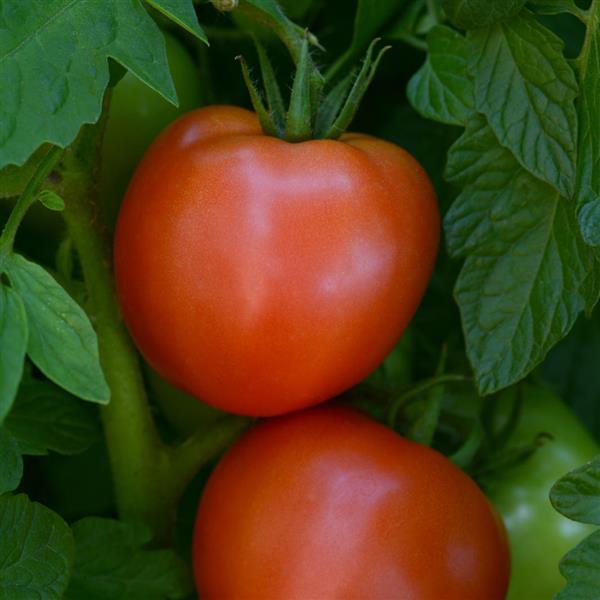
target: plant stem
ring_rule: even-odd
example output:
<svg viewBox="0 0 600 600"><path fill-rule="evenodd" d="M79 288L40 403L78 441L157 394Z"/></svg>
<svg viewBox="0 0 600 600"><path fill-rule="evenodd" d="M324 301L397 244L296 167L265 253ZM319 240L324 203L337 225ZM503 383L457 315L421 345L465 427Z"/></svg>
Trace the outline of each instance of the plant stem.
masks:
<svg viewBox="0 0 600 600"><path fill-rule="evenodd" d="M27 211L30 207L37 199L37 193L42 184L52 170L58 162L63 151L60 147L53 146L43 158L34 174L11 212L0 237L0 265L2 262L2 258L11 252L13 247L16 234L19 226Z"/></svg>
<svg viewBox="0 0 600 600"><path fill-rule="evenodd" d="M470 378L466 376L453 374L447 374L443 375L438 375L424 380L411 387L396 398L390 407L388 414L388 426L394 429L397 418L398 411L411 400L426 391L435 386L452 382L463 382L470 381Z"/></svg>
<svg viewBox="0 0 600 600"><path fill-rule="evenodd" d="M66 154L62 165L60 191L65 200L64 217L80 259L87 289L91 303L92 318L97 331L101 364L111 391L111 402L103 408L101 413L111 464L119 513L123 518L142 521L157 529L161 518L161 490L154 477L157 468L165 459L146 399L145 391L136 351L127 333L119 312L113 280L112 265L106 229L101 225L94 182L94 171L96 167L98 126L84 128L75 144Z"/></svg>

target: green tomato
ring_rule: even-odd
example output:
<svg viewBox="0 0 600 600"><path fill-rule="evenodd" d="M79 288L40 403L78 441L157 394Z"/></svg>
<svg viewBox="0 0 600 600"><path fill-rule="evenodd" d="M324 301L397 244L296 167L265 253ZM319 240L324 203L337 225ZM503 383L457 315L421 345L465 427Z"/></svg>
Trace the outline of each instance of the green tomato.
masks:
<svg viewBox="0 0 600 600"><path fill-rule="evenodd" d="M566 405L549 390L525 385L520 420L509 441L509 448L531 443L541 431L549 434L553 437L525 461L496 474L486 487L486 491L503 516L509 535L512 558L512 573L507 600L549 600L566 584L558 569L559 559L596 528L574 522L556 512L549 501L549 492L556 480L574 468L580 466L599 453L599 447ZM499 400L498 415L506 422L515 396L506 392Z"/></svg>
<svg viewBox="0 0 600 600"><path fill-rule="evenodd" d="M161 130L182 114L198 106L201 102L201 93L199 75L191 57L178 40L169 34L165 34L167 58L179 100L179 106L175 107L131 73L127 72L113 90L102 150L102 167L99 185L101 197L106 208L106 217L111 226L115 222L121 200L133 171L145 151Z"/></svg>

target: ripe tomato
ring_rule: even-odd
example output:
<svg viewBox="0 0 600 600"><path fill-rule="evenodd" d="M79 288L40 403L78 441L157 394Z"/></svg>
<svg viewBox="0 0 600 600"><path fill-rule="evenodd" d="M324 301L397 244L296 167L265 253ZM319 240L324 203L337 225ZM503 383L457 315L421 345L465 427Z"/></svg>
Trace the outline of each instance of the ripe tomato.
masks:
<svg viewBox="0 0 600 600"><path fill-rule="evenodd" d="M107 218L111 224L115 223L119 205L135 167L145 151L161 130L182 114L198 106L201 100L200 79L194 62L182 44L172 35L165 33L165 44L169 66L179 101L179 106L174 106L128 71L115 87L112 93L108 120L103 140L101 169L99 185L101 197L106 208Z"/></svg>
<svg viewBox="0 0 600 600"><path fill-rule="evenodd" d="M321 407L265 421L238 440L217 466L205 487L196 520L193 550L194 569L198 592L203 599L224 598L263 598L271 600L393 599L412 600L503 600L508 582L509 560L506 536L490 503L472 480L438 452L399 437L395 432L350 409L339 407Z"/></svg>
<svg viewBox="0 0 600 600"><path fill-rule="evenodd" d="M553 439L548 441L527 460L495 475L485 488L505 519L510 541L513 563L508 600L542 599L554 597L564 586L565 582L558 569L559 560L586 536L593 532L596 528L571 521L554 510L549 500L549 492L556 480L574 468L580 466L598 454L599 447L562 401L546 389L525 386L521 418L509 442L512 447L529 443L541 432L550 433ZM500 398L500 416L506 419L510 411L511 399L509 393Z"/></svg>
<svg viewBox="0 0 600 600"><path fill-rule="evenodd" d="M389 352L414 313L431 275L439 237L439 216L434 192L424 172L411 156L395 145L363 135L347 134L340 141L324 140L290 143L262 134L254 113L236 107L216 106L193 111L173 123L152 145L139 166L127 192L117 224L115 244L116 281L124 317L139 348L156 370L173 384L219 408L241 414L274 415L325 401L363 379Z"/></svg>

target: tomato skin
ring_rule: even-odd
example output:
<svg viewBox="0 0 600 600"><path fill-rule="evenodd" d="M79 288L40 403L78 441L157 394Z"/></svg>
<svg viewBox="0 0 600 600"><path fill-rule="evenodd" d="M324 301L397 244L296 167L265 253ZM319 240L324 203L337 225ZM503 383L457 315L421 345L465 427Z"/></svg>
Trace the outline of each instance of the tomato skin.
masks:
<svg viewBox="0 0 600 600"><path fill-rule="evenodd" d="M571 521L554 510L549 500L549 492L555 481L572 469L580 466L599 453L599 447L575 416L560 399L547 389L526 385L524 389L521 419L509 442L512 447L529 443L541 432L549 433L553 437L524 462L499 473L486 486L486 490L503 516L509 535L513 564L508 600L540 599L553 598L566 584L558 569L558 563L565 554L596 528ZM511 397L505 394L499 399L502 404L500 414L506 418L510 411Z"/></svg>
<svg viewBox="0 0 600 600"><path fill-rule="evenodd" d="M99 182L99 189L109 223L114 226L120 203L134 169L147 148L161 131L165 127L182 114L197 107L201 100L200 79L195 64L185 48L177 39L168 33L164 33L167 58L179 101L179 106L173 105L128 71L113 89L112 93L108 120L103 140L101 172Z"/></svg>
<svg viewBox="0 0 600 600"><path fill-rule="evenodd" d="M250 430L228 452L211 475L201 499L194 532L193 559L197 588L200 598L262 598L270 600L344 599L461 600L503 600L509 573L508 547L491 505L473 481L438 452L409 441L352 409L328 405L271 419Z"/></svg>
<svg viewBox="0 0 600 600"><path fill-rule="evenodd" d="M360 135L346 135L340 141L316 140L294 144L263 135L254 113L236 107L216 106L193 111L172 124L153 144L137 169L124 201L116 229L115 250L116 281L124 317L139 348L154 368L170 382L216 407L235 413L262 416L279 414L325 401L363 379L389 352L414 313L431 275L439 237L439 216L434 192L424 172L409 154L390 143Z"/></svg>

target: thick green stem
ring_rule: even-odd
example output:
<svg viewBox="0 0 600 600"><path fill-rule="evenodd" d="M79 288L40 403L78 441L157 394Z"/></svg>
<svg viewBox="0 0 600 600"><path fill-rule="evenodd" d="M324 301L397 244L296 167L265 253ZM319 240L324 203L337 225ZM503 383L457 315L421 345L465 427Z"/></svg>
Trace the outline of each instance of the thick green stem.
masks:
<svg viewBox="0 0 600 600"><path fill-rule="evenodd" d="M64 213L69 232L79 256L91 305L92 317L97 331L101 363L111 391L111 402L102 409L102 417L111 463L119 513L124 518L145 522L157 529L162 518L163 507L161 484L155 477L155 473L166 458L149 410L137 355L120 316L113 279L111 253L106 229L101 226L100 213L95 202L94 170L96 163L96 128L90 127L83 131L78 140L65 156L62 166L62 179L59 189L66 202Z"/></svg>
<svg viewBox="0 0 600 600"><path fill-rule="evenodd" d="M18 228L26 213L30 207L37 199L37 194L43 182L58 162L63 151L62 149L55 146L51 148L42 160L32 178L19 198L10 214L0 237L0 266L4 257L12 251L15 238Z"/></svg>

